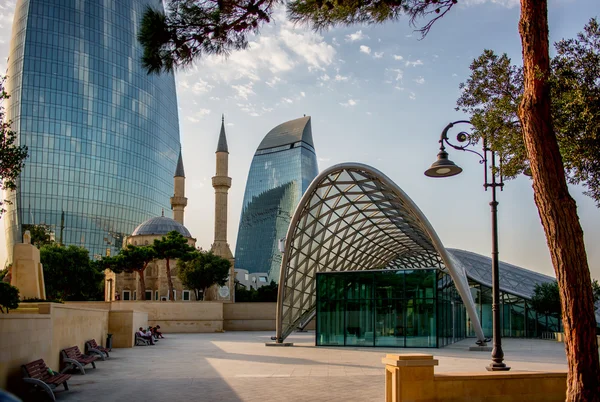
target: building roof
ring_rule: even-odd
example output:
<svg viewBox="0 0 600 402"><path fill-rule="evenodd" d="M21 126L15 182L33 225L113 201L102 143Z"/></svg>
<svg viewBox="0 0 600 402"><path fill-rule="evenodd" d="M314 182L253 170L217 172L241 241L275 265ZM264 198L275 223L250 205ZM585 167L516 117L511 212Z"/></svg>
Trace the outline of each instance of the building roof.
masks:
<svg viewBox="0 0 600 402"><path fill-rule="evenodd" d="M499 276L500 290L530 300L534 293L535 285L545 283L556 282L555 278L507 263L499 261ZM465 269L468 278L478 283L492 288L492 279L491 258L486 256L463 250L453 249L448 249L452 256L458 259Z"/></svg>
<svg viewBox="0 0 600 402"><path fill-rule="evenodd" d="M184 167L182 157L181 148L180 150L178 160L174 177L185 177Z"/></svg>
<svg viewBox="0 0 600 402"><path fill-rule="evenodd" d="M185 226L178 222L168 217L161 216L159 217L154 217L147 220L135 228L131 236L150 235L165 235L172 231L177 231L185 237L188 238L192 238L191 234Z"/></svg>
<svg viewBox="0 0 600 402"><path fill-rule="evenodd" d="M301 141L302 141L314 148L311 126L311 116L306 116L301 118L289 121L281 124L272 129L264 138L257 149L260 150L272 148L295 143Z"/></svg>
<svg viewBox="0 0 600 402"><path fill-rule="evenodd" d="M228 147L225 130L224 125L224 114L222 117L222 123L219 136L216 152L224 152L228 153Z"/></svg>

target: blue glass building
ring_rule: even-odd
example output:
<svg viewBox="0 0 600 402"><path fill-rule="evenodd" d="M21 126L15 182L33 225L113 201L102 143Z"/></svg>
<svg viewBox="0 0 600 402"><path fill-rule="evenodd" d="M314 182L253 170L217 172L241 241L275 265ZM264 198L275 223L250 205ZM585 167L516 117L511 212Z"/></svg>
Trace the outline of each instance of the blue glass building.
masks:
<svg viewBox="0 0 600 402"><path fill-rule="evenodd" d="M9 62L7 87L11 96L6 111L21 144L29 147L29 156L19 180L17 190L9 195L11 202L4 217L9 254L14 243L21 241L23 225L49 225L56 241L86 247L95 258L120 249L124 235L131 233L138 224L153 216L161 216L161 209L170 210L169 199L173 190L173 178L180 147L175 81L173 74L148 75L141 65L142 50L136 37L143 12L147 6L162 8L161 0L119 0L100 2L93 0L18 0L15 12Z"/></svg>
<svg viewBox="0 0 600 402"><path fill-rule="evenodd" d="M268 273L268 279L278 282L281 256L278 246L279 240L285 237L293 213L303 193L318 173L317 161L312 136L310 117L304 117L283 123L270 131L261 142L252 161L247 181L239 226L235 255L235 267L247 270L251 273L262 272Z"/></svg>

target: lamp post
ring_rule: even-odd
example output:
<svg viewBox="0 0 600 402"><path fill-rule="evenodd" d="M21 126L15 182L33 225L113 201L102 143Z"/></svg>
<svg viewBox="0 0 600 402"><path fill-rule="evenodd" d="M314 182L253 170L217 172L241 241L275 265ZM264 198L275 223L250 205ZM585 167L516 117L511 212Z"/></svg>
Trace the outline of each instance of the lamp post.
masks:
<svg viewBox="0 0 600 402"><path fill-rule="evenodd" d="M492 277L493 299L492 309L493 313L493 339L492 362L485 368L489 371L506 371L511 369L503 362L504 356L501 344L501 338L499 282L498 247L498 233L496 187L502 189L504 185L501 172L496 165L496 152L488 147L484 136L483 141L483 154L467 148L477 143L469 133L463 131L459 132L456 138L461 145L451 143L448 138L448 131L457 124L473 124L467 120L460 120L448 124L443 130L439 141L440 147L437 161L432 164L430 168L425 171L425 176L437 178L450 177L461 173L462 169L449 159L445 144L457 150L470 152L480 157L480 163L484 165L484 189L492 188L492 201L490 202L492 218ZM491 167L491 181L488 180L488 168ZM488 164L488 154L490 158L490 167ZM498 175L499 181L495 180Z"/></svg>

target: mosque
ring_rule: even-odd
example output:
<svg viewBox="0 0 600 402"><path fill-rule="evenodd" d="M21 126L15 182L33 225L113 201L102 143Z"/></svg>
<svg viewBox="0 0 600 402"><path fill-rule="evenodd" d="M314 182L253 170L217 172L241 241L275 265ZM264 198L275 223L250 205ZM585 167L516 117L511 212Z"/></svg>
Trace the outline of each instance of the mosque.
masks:
<svg viewBox="0 0 600 402"><path fill-rule="evenodd" d="M231 261L229 280L225 286L210 288L203 300L209 300L227 302L233 302L234 282L234 259L227 240L227 225L228 191L231 186L231 179L228 175L228 159L229 155L223 117L216 152L216 174L212 179L212 183L215 190L215 222L214 241L210 249L215 254ZM145 289L140 288L139 274L137 272L116 274L109 270L105 270L105 301L124 300L150 300L157 301L169 300L168 279L166 273L166 260L155 260L149 264L144 273L145 283ZM125 240L124 244L137 246L152 245L155 239L160 239L172 231L177 231L187 239L189 245L196 247L196 240L184 225L184 210L187 205L187 199L185 195L185 173L181 149L174 176L174 194L170 201L174 218L165 217L163 212L162 216L153 217L140 224ZM177 276L176 262L170 261L171 278L173 285L173 294L170 300L181 301L191 301L199 299L193 290L185 289Z"/></svg>

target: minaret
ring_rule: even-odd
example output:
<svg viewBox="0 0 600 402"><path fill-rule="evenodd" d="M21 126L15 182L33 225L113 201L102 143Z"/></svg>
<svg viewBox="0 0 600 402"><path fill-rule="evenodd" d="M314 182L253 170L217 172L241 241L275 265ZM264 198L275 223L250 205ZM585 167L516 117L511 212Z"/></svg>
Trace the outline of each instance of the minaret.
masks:
<svg viewBox="0 0 600 402"><path fill-rule="evenodd" d="M214 242L211 249L214 253L233 262L233 255L227 242L228 195L228 191L231 186L231 179L228 175L228 156L229 154L224 125L224 117L223 115L216 153L216 174L212 179L212 184L215 191L215 221Z"/></svg>
<svg viewBox="0 0 600 402"><path fill-rule="evenodd" d="M184 223L184 210L187 204L187 199L185 196L185 175L181 151L181 148L180 150L176 170L174 176L174 196L170 198L171 207L173 211L173 219L183 225ZM164 210L163 215L164 217Z"/></svg>

